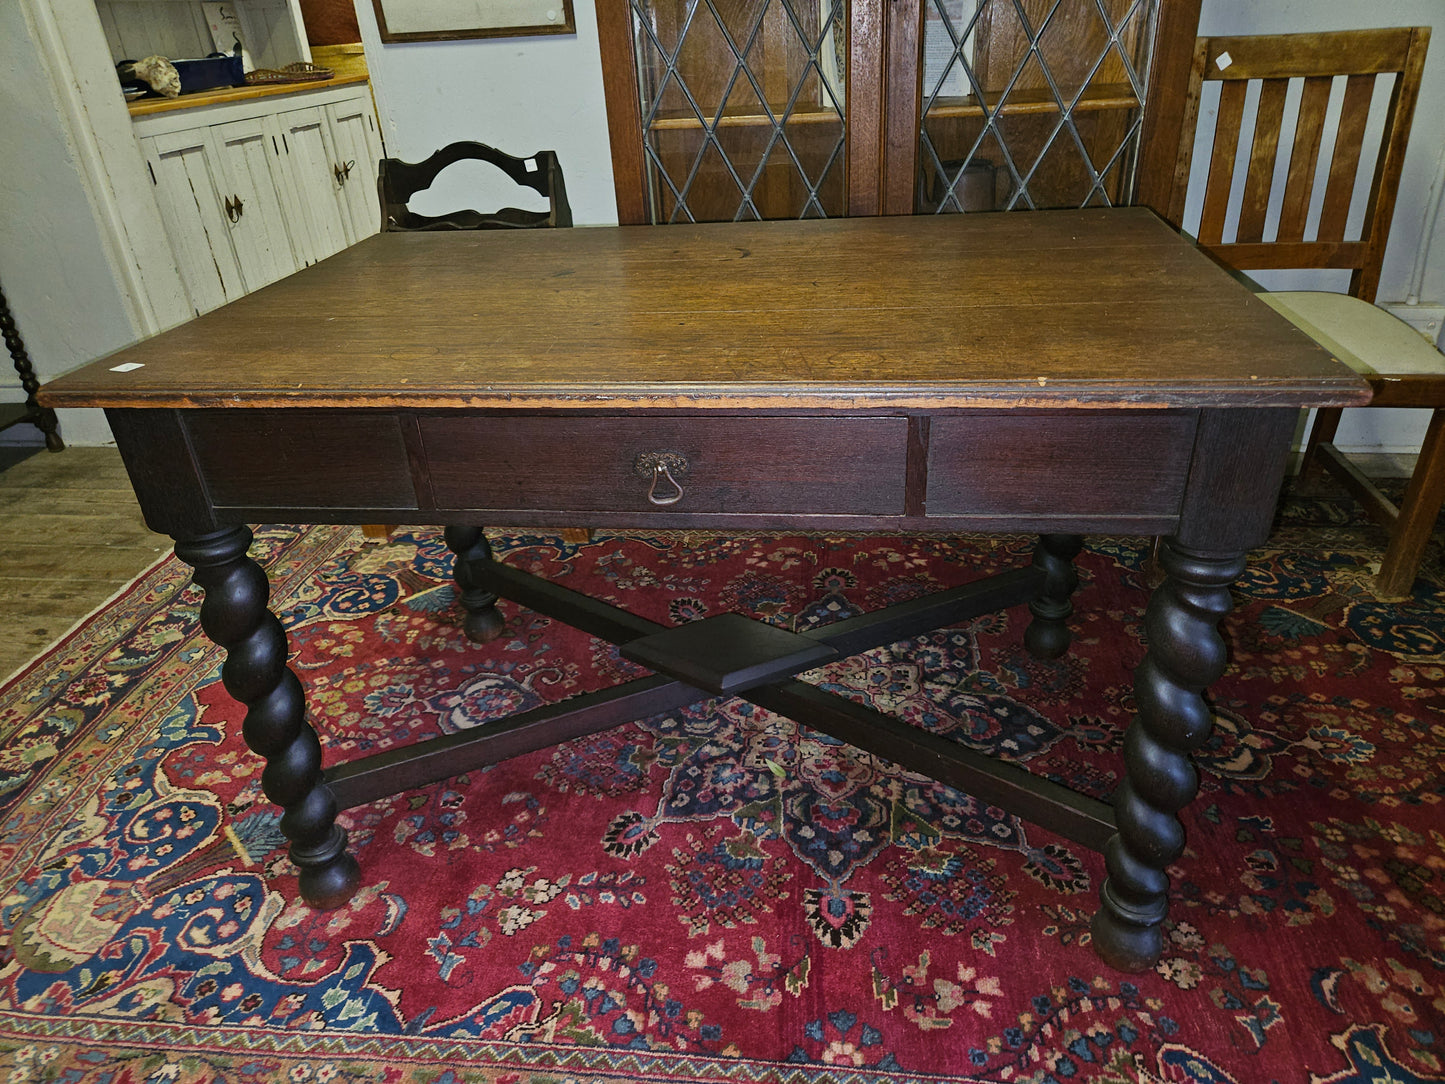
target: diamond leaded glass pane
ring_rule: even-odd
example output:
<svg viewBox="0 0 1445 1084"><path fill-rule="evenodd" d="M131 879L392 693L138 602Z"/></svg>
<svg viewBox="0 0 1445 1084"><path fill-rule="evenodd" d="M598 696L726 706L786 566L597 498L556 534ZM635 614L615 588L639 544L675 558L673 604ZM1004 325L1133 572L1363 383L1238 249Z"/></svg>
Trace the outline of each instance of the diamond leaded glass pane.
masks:
<svg viewBox="0 0 1445 1084"><path fill-rule="evenodd" d="M844 162L845 145L844 80L848 0L629 0L637 61L651 212L653 222L704 221L841 215L845 209Z"/></svg>
<svg viewBox="0 0 1445 1084"><path fill-rule="evenodd" d="M1108 205L1130 202L1159 0L925 0L923 102L920 148L918 210L941 212Z"/></svg>

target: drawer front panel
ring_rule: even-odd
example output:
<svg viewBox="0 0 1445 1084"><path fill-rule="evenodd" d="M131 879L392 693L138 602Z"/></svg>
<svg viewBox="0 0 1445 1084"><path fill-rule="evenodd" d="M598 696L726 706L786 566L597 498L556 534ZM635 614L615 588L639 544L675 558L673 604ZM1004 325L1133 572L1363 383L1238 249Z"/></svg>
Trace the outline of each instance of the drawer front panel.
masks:
<svg viewBox="0 0 1445 1084"><path fill-rule="evenodd" d="M192 447L216 507L255 508L274 507L416 509L417 503L399 419L393 415L340 411L288 411L240 410L194 412L185 419Z"/></svg>
<svg viewBox="0 0 1445 1084"><path fill-rule="evenodd" d="M907 420L893 417L601 417L492 415L420 417L419 424L436 506L443 509L527 509L577 511L761 514L903 514ZM646 456L664 456L676 485L637 465ZM655 483L654 498L673 502L658 505L647 498Z"/></svg>
<svg viewBox="0 0 1445 1084"><path fill-rule="evenodd" d="M1173 515L1178 513L1191 459L1197 415L1191 411L1050 412L1046 410L936 417L931 422L926 510L929 516L970 514L997 515Z"/></svg>

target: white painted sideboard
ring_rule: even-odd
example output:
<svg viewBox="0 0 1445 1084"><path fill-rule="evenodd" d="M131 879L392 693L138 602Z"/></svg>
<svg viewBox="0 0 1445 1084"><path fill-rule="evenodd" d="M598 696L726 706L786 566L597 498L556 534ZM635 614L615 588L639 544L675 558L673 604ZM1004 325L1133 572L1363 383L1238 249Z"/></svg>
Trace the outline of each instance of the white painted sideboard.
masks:
<svg viewBox="0 0 1445 1084"><path fill-rule="evenodd" d="M199 312L326 255L380 228L374 175L382 147L369 84L349 52L341 65L328 53L317 61L338 71L335 81L291 85L268 96L229 95L232 100L189 100L168 110L133 111L122 97L115 60L137 54L202 56L215 45L198 0L0 0L0 98L14 104L5 149L28 169L0 216L0 267L42 381L191 319ZM313 60L297 0L235 0L246 50L254 66L277 68ZM62 431L68 444L104 444L112 437L100 410L63 410ZM171 154L166 189L147 154ZM187 173L197 165L214 201L202 201ZM0 402L23 400L23 388L0 381ZM344 185L336 181L332 168L354 162ZM200 271L205 251L226 270ZM224 201L240 196L242 210L227 216ZM267 147L271 132L282 133L281 154ZM183 177L191 203L174 198ZM174 141L164 153L151 138ZM202 249L193 230L204 221Z"/></svg>
<svg viewBox="0 0 1445 1084"><path fill-rule="evenodd" d="M380 230L376 175L383 148L367 83L298 89L294 94L214 104L135 117L134 129L155 193L158 209L192 310L199 315L326 257Z"/></svg>

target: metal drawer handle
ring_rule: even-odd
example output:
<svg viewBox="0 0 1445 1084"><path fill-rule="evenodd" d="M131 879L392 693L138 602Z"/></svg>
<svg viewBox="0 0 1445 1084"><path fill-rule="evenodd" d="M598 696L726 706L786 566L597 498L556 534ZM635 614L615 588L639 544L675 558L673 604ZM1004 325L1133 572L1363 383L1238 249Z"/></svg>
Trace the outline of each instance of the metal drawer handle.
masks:
<svg viewBox="0 0 1445 1084"><path fill-rule="evenodd" d="M683 498L684 491L677 478L685 475L689 467L686 457L677 452L646 452L638 455L634 462L634 470L639 476L651 479L646 499L655 505L664 506L675 504ZM664 486L660 494L659 486Z"/></svg>

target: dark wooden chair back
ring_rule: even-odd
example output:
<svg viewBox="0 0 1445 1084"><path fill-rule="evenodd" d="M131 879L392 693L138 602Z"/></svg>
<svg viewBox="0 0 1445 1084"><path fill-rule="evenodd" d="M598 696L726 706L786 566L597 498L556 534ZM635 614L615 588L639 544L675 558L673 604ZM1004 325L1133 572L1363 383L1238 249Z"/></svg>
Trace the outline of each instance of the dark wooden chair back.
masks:
<svg viewBox="0 0 1445 1084"><path fill-rule="evenodd" d="M466 230L571 227L573 217L567 199L562 171L555 151L540 151L526 159L514 157L483 143L465 141L449 144L420 163L411 163L389 158L380 160L378 179L383 231ZM411 211L407 206L416 193L428 189L442 170L462 160L481 160L498 167L518 185L532 188L550 201L548 211L528 211L508 206L492 212L465 209L438 216L426 216Z"/></svg>
<svg viewBox="0 0 1445 1084"><path fill-rule="evenodd" d="M1428 26L1353 31L1197 39L1169 208L1169 221L1195 235L1200 246L1234 269L1341 268L1352 270L1350 294L1374 301L1430 34ZM1208 82L1221 84L1202 210L1197 223L1183 221L1201 100ZM1379 145L1364 146L1373 99L1388 94ZM1346 237L1351 207L1362 199L1365 217L1358 236ZM1252 127L1247 127L1246 103L1253 85L1258 87ZM1299 80L1297 108L1285 108L1295 101L1290 82ZM1373 169L1360 169L1368 154L1374 154ZM1327 161L1321 161L1322 147L1331 147Z"/></svg>

